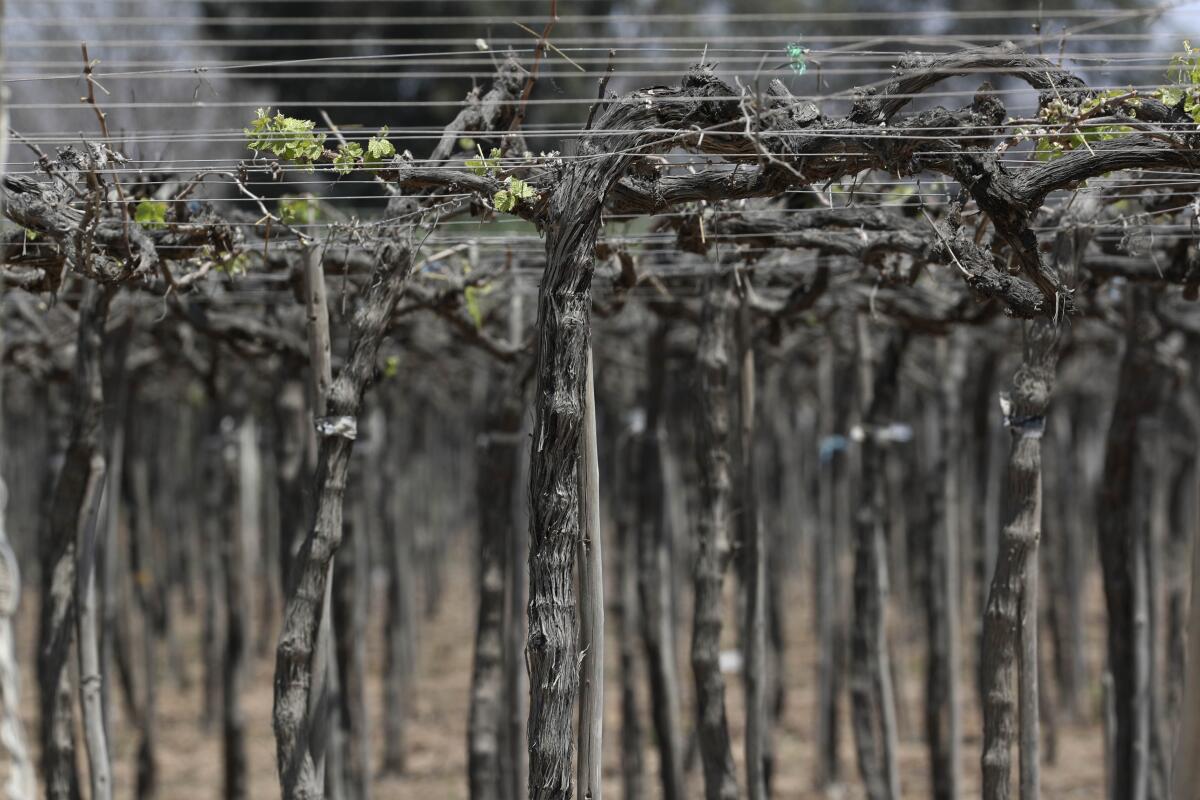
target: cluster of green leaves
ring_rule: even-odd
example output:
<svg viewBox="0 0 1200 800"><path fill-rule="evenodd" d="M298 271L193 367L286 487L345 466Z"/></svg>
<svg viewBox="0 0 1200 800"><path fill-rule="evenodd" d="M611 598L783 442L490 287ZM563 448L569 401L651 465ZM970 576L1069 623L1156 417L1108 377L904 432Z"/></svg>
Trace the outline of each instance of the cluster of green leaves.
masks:
<svg viewBox="0 0 1200 800"><path fill-rule="evenodd" d="M379 164L391 159L396 153L395 146L387 139L388 127L383 127L376 136L369 138L365 151L361 144L354 142L347 142L340 145L332 160L334 170L343 176L364 165L370 165Z"/></svg>
<svg viewBox="0 0 1200 800"><path fill-rule="evenodd" d="M166 224L165 216L167 209L167 203L162 201L141 200L135 208L134 218L137 223L150 230L163 228Z"/></svg>
<svg viewBox="0 0 1200 800"><path fill-rule="evenodd" d="M492 148L488 156L485 157L480 146L478 158L466 159L465 166L478 176L484 176L491 172L499 172L502 153L499 148Z"/></svg>
<svg viewBox="0 0 1200 800"><path fill-rule="evenodd" d="M378 134L368 140L365 159L366 163L374 164L386 161L394 157L396 153L395 146L387 139L388 129L385 125Z"/></svg>
<svg viewBox="0 0 1200 800"><path fill-rule="evenodd" d="M1155 90L1154 95L1166 105L1173 107L1183 103L1184 110L1196 123L1200 124L1200 49L1193 49L1189 41L1183 41L1184 53L1174 57L1168 75L1173 81L1173 85Z"/></svg>
<svg viewBox="0 0 1200 800"><path fill-rule="evenodd" d="M499 211L506 213L512 212L522 200L533 200L538 194L537 190L531 185L517 177L509 176L504 179L506 188L498 191L493 197L493 206ZM477 176L495 175L501 171L502 151L498 148L492 148L489 154L485 156L481 147L477 146L479 157L465 160L464 165Z"/></svg>
<svg viewBox="0 0 1200 800"><path fill-rule="evenodd" d="M505 181L507 188L499 191L493 196L493 205L499 211L507 213L512 212L522 200L531 200L537 197L537 191L534 187L522 180L509 176Z"/></svg>
<svg viewBox="0 0 1200 800"><path fill-rule="evenodd" d="M315 163L326 157L325 143L326 135L315 133L315 121L288 117L280 113L272 115L270 109L259 108L250 126L244 129L249 149L256 153L269 152L281 160L288 161L313 169ZM343 142L330 160L335 171L343 176L364 165L380 164L395 156L396 148L388 139L388 128L384 127L363 146L355 142Z"/></svg>
<svg viewBox="0 0 1200 800"><path fill-rule="evenodd" d="M248 141L248 148L255 153L269 152L279 158L312 168L314 163L324 155L325 134L314 133L315 123L311 120L288 117L281 113L271 114L269 109L259 108L249 128L243 129Z"/></svg>
<svg viewBox="0 0 1200 800"><path fill-rule="evenodd" d="M1135 116L1140 103L1132 89L1112 89L1094 94L1077 105L1070 105L1060 98L1052 101L1039 110L1039 117L1047 127L1036 131L1035 157L1041 160L1048 160L1071 150L1086 148L1095 143L1115 139L1132 131L1129 126L1117 124L1091 124L1087 121L1091 116L1105 115L1107 110L1101 108L1110 105L1112 111L1122 111L1130 116Z"/></svg>
<svg viewBox="0 0 1200 800"><path fill-rule="evenodd" d="M360 144L353 142L348 142L339 146L338 150L333 159L333 167L335 171L342 175L348 174L354 170L362 160L364 153Z"/></svg>

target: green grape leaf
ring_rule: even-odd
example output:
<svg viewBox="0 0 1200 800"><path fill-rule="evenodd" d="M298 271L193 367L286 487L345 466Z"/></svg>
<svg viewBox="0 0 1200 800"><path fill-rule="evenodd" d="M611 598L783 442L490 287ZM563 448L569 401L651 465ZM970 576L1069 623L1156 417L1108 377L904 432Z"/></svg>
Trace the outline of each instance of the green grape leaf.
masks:
<svg viewBox="0 0 1200 800"><path fill-rule="evenodd" d="M345 175L350 173L357 165L363 157L363 149L358 143L350 142L341 145L333 160L334 170L340 174Z"/></svg>
<svg viewBox="0 0 1200 800"><path fill-rule="evenodd" d="M311 171L314 163L324 155L325 134L314 133L315 122L309 120L287 117L280 112L272 116L269 109L258 108L256 112L256 117L244 131L248 148L256 154L263 151L269 152L282 160L291 161L306 167Z"/></svg>
<svg viewBox="0 0 1200 800"><path fill-rule="evenodd" d="M394 378L398 375L399 363L399 357L396 355L391 355L386 358L383 373L384 377L389 379Z"/></svg>
<svg viewBox="0 0 1200 800"><path fill-rule="evenodd" d="M136 205L134 218L137 223L148 229L157 229L165 227L165 216L167 209L167 203L159 201L143 200Z"/></svg>
<svg viewBox="0 0 1200 800"><path fill-rule="evenodd" d="M367 153L367 161L374 163L390 159L395 155L396 151L394 145L386 138L388 133L388 127L383 127L376 136L368 140L366 151Z"/></svg>
<svg viewBox="0 0 1200 800"><path fill-rule="evenodd" d="M478 158L466 159L465 166L478 176L484 176L490 171L499 169L501 156L501 151L497 148L492 149L489 156L485 157L480 147Z"/></svg>
<svg viewBox="0 0 1200 800"><path fill-rule="evenodd" d="M510 191L504 190L500 190L493 196L493 204L497 210L505 213L510 212L516 207L517 199Z"/></svg>
<svg viewBox="0 0 1200 800"><path fill-rule="evenodd" d="M517 200L528 200L537 197L537 192L535 188L520 179L510 177L507 181L510 191Z"/></svg>

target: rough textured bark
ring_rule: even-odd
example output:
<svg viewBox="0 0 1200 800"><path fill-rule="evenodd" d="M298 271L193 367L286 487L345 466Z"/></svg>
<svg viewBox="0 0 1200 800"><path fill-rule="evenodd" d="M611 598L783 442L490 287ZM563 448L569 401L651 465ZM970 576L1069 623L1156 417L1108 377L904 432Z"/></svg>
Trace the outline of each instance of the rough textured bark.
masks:
<svg viewBox="0 0 1200 800"><path fill-rule="evenodd" d="M291 585L290 566L300 543L303 539L304 520L309 502L304 487L304 445L307 435L302 384L296 381L280 377L273 395L272 416L276 469L279 530L279 584L282 595L286 595Z"/></svg>
<svg viewBox="0 0 1200 800"><path fill-rule="evenodd" d="M479 591L468 729L468 779L471 800L502 800L505 796L502 774L503 748L507 705L504 668L505 563L508 558L507 545L514 522L514 485L519 473L522 396L513 369L493 367L489 383L483 433L480 438L476 480L477 506L479 517L478 567Z"/></svg>
<svg viewBox="0 0 1200 800"><path fill-rule="evenodd" d="M1017 675L1022 625L1037 626L1036 607L1026 609L1025 598L1041 529L1041 438L1057 365L1059 329L1053 322L1038 320L1025 325L1023 361L1014 377L1006 418L1012 437L1007 473L1004 526L984 619L983 656L984 735L982 757L984 800L1005 800L1010 796L1011 746L1016 737L1018 697ZM1037 727L1036 699L1032 707L1021 704L1021 727ZM1022 738L1023 746L1033 744L1026 733ZM1031 671L1036 669L1036 661L1023 666ZM1022 760L1038 756L1022 752Z"/></svg>
<svg viewBox="0 0 1200 800"><path fill-rule="evenodd" d="M42 748L42 774L48 798L55 800L74 800L80 796L75 760L70 678L65 668L71 642L76 598L76 540L87 510L87 499L100 492L95 482L103 478L93 470L93 461L103 447L101 351L105 324L113 290L86 283L81 301L73 383L73 420L66 451L54 490L45 534L42 538L42 601L38 667L41 698Z"/></svg>
<svg viewBox="0 0 1200 800"><path fill-rule="evenodd" d="M603 732L605 647L604 630L604 586L602 532L600 518L600 485L593 359L590 348L587 355L581 456L579 574L581 677L579 707L577 764L578 793L581 800L600 800L602 795L602 744Z"/></svg>
<svg viewBox="0 0 1200 800"><path fill-rule="evenodd" d="M1151 323L1145 309L1147 298L1139 288L1131 290L1127 341L1118 376L1117 394L1106 443L1102 481L1098 501L1099 544L1109 624L1107 645L1108 663L1112 675L1114 724L1111 771L1113 798L1143 799L1147 790L1149 747L1149 732L1140 702L1146 700L1139 690L1149 678L1141 674L1142 636L1138 613L1145 606L1139 592L1140 537L1144 533L1138 525L1134 473L1135 454L1144 418L1156 407L1162 392L1162 369L1155 364L1145 328Z"/></svg>
<svg viewBox="0 0 1200 800"><path fill-rule="evenodd" d="M720 670L720 656L724 574L731 558L731 480L729 377L732 345L729 333L729 317L732 305L732 294L722 281L708 288L702 313L697 354L699 383L696 400L696 441L700 488L700 508L697 531L697 550L694 569L694 621L691 658L696 690L698 738L707 800L736 800L738 791L725 704L725 682Z"/></svg>
<svg viewBox="0 0 1200 800"><path fill-rule="evenodd" d="M292 567L293 586L285 605L283 627L277 650L273 718L277 749L277 763L285 800L306 800L323 797L323 789L307 744L311 736L308 703L314 668L313 656L330 563L342 540L342 503L353 440L335 432L321 435L316 482L319 492L314 523ZM409 228L397 225L381 254L380 263L351 321L350 355L330 389L328 411L334 417L357 419L365 390L374 373L379 346L413 265L413 245Z"/></svg>
<svg viewBox="0 0 1200 800"><path fill-rule="evenodd" d="M92 453L87 489L77 534L76 597L75 618L79 684L79 697L84 741L88 758L90 796L96 800L112 800L111 768L101 692L102 684L98 626L99 611L96 594L96 560L101 502L105 489L106 461L102 446Z"/></svg>
<svg viewBox="0 0 1200 800"><path fill-rule="evenodd" d="M644 401L645 427L640 443L641 453L638 492L638 578L641 630L645 653L653 721L660 758L660 777L664 800L682 800L684 793L682 728L672 612L669 543L670 530L666 512L666 486L664 478L663 449L667 446L662 416L666 399L666 350L667 328L664 323L653 330L647 350L647 382Z"/></svg>
<svg viewBox="0 0 1200 800"><path fill-rule="evenodd" d="M530 672L530 710L527 731L529 754L529 789L531 800L555 800L571 796L571 712L578 681L575 598L572 576L578 533L578 475L586 353L590 343L591 282L604 199L635 156L668 146L661 135L645 129L682 122L709 95L721 96L730 91L707 70L690 73L682 89L638 91L611 104L596 123L595 129L612 133L579 141L578 157L564 166L554 189L545 202L546 218L555 221L546 231L547 266L539 289L534 431L530 464L530 497L529 620L527 650ZM680 103L654 102L672 94L695 99ZM737 111L730 103L721 109L730 116Z"/></svg>
<svg viewBox="0 0 1200 800"><path fill-rule="evenodd" d="M339 680L335 713L340 734L344 800L369 800L371 793L371 741L367 707L366 665L367 627L370 595L370 551L363 504L360 498L354 507L354 523L345 525L345 540L338 552L334 574L332 612L334 617L335 653Z"/></svg>
<svg viewBox="0 0 1200 800"><path fill-rule="evenodd" d="M897 743L895 710L885 616L887 589L887 570L884 526L884 445L878 438L879 427L888 424L895 404L899 367L908 336L904 331L890 331L877 359L873 357L867 320L860 318L858 339L863 372L860 391L863 406L861 456L860 506L856 517L853 591L855 620L851 637L850 681L853 725L861 774L869 800L897 800L900 796L896 749Z"/></svg>
<svg viewBox="0 0 1200 800"><path fill-rule="evenodd" d="M104 711L101 696L100 638L97 631L96 566L97 533L104 487L104 455L100 449L91 456L91 474L88 480L88 496L84 501L84 516L80 521L76 551L79 557L76 569L76 650L79 662L79 710L82 717L84 745L88 751L88 782L91 789L90 797L96 800L110 800L113 795L113 777L108 755L108 735L104 726Z"/></svg>

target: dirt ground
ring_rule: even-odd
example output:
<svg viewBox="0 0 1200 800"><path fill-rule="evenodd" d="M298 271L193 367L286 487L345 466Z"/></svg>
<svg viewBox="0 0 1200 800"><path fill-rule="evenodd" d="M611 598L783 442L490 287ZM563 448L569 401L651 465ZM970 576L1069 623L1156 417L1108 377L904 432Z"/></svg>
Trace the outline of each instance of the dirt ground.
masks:
<svg viewBox="0 0 1200 800"><path fill-rule="evenodd" d="M469 586L468 554L460 547L451 553L450 583L441 608L421 629L418 672L409 728L409 774L399 779L375 780L375 798L454 800L467 797L465 742L475 600ZM788 629L786 709L776 735L776 798L861 798L847 711L844 707L841 743L843 784L829 795L814 789L814 651L808 625L811 618L806 581L793 581L787 589ZM181 689L163 656L159 703L160 797L169 800L216 800L221 794L221 759L219 723L206 733L201 726L203 694L200 660L188 660L187 688ZM893 638L898 653L902 789L905 798L929 797L926 754L920 726L923 678L919 615L909 614L908 628L893 624ZM1098 721L1099 690L1088 692L1088 720L1059 726L1057 759L1043 767L1043 796L1049 800L1101 797L1104 778L1101 731ZM254 655L243 701L247 724L252 799L278 797L271 726L273 652L264 656ZM616 648L610 644L607 687L606 793L619 798L618 736L619 720ZM112 752L116 798L132 798L137 741L128 724L115 712ZM964 790L967 797L978 794L979 717L973 686L964 681ZM378 740L382 707L382 593L376 592L372 618L370 698L371 724ZM36 627L36 603L27 603L22 613L20 639L24 647L23 690L30 742L36 738L33 712L37 702L30 644ZM1089 621L1089 677L1096 683L1104 615L1093 575ZM736 760L741 770L741 698L738 678L730 675L728 697ZM188 654L199 654L200 640L197 619L182 619L180 631ZM680 635L681 685L688 694L692 685L686 663L687 635ZM703 796L698 766L688 777L695 797ZM649 751L645 762L653 773L656 755Z"/></svg>

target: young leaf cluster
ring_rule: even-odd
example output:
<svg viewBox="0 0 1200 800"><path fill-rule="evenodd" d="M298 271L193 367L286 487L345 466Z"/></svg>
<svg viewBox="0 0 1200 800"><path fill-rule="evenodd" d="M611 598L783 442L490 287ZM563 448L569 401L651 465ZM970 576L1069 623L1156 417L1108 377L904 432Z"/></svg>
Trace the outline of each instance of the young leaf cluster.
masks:
<svg viewBox="0 0 1200 800"><path fill-rule="evenodd" d="M140 225L150 230L163 228L166 224L165 216L167 209L167 203L161 201L141 200L135 208L134 219Z"/></svg>
<svg viewBox="0 0 1200 800"><path fill-rule="evenodd" d="M271 115L270 109L259 108L249 128L243 129L248 141L248 149L256 153L269 152L281 159L306 166L311 170L315 161L321 159L324 154L325 135L314 133L315 123L311 120L296 119L279 113Z"/></svg>
<svg viewBox="0 0 1200 800"><path fill-rule="evenodd" d="M493 205L499 211L507 213L512 212L522 200L531 200L537 197L537 190L523 180L510 176L504 181L507 188L499 191L493 196Z"/></svg>
<svg viewBox="0 0 1200 800"><path fill-rule="evenodd" d="M281 160L288 161L313 169L316 162L328 158L335 172L343 176L363 166L382 164L397 155L395 147L388 139L388 128L384 127L363 146L356 142L343 142L334 153L325 149L326 135L314 132L315 123L311 120L288 117L281 113L271 114L270 109L258 109L256 118L244 132L247 138L248 148L256 153L269 152Z"/></svg>
<svg viewBox="0 0 1200 800"><path fill-rule="evenodd" d="M1087 147L1097 142L1115 139L1132 131L1129 126L1118 124L1095 124L1088 121L1095 117L1123 115L1135 119L1140 102L1134 90L1117 88L1100 92L1076 105L1071 105L1060 99L1055 99L1039 110L1039 118L1046 126L1033 132L1037 137L1035 156L1041 160L1048 160L1069 151Z"/></svg>
<svg viewBox="0 0 1200 800"><path fill-rule="evenodd" d="M482 176L486 175L490 172L496 172L500 169L501 151L499 148L492 148L489 155L485 157L482 152L482 148L479 148L479 157L465 160L465 166L477 176Z"/></svg>
<svg viewBox="0 0 1200 800"><path fill-rule="evenodd" d="M1200 124L1200 48L1192 48L1190 41L1183 41L1184 53L1174 57L1168 75L1173 81L1173 85L1161 88L1155 91L1154 95L1168 106L1175 107L1182 103L1184 110L1196 123Z"/></svg>

